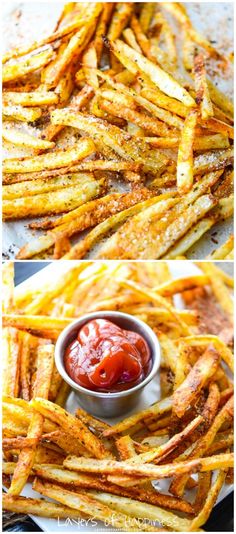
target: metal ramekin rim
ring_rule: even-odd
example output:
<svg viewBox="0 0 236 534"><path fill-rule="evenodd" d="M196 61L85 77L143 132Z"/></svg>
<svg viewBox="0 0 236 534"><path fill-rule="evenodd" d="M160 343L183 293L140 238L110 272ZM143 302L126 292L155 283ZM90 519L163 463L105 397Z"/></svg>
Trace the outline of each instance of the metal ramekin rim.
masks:
<svg viewBox="0 0 236 534"><path fill-rule="evenodd" d="M126 313L115 311L104 310L85 314L74 321L63 330L56 341L55 350L55 362L58 371L64 380L75 390L84 394L99 398L119 398L131 395L135 392L144 387L153 379L159 369L161 352L160 345L158 338L151 328L146 323L132 315ZM65 369L63 360L64 356L64 352L62 353L64 343L71 332L77 325L81 326L86 322L98 318L103 317L106 315L113 319L120 317L134 322L144 330L147 335L145 338L150 347L150 339L152 344L152 359L153 357L152 367L145 379L133 387L129 389L117 392L100 392L87 389L73 381Z"/></svg>

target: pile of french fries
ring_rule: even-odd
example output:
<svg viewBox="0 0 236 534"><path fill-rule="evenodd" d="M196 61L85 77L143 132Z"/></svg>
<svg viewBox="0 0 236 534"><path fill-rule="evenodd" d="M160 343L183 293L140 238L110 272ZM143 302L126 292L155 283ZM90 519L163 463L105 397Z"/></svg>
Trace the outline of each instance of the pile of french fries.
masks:
<svg viewBox="0 0 236 534"><path fill-rule="evenodd" d="M232 55L219 51L193 27L186 6L175 2L141 3L116 3L87 2L65 4L54 31L42 40L8 51L3 58L3 137L13 156L3 161L3 217L5 221L44 217L29 224L35 235L17 254L18 259L41 258L85 258L91 253L99 259L170 259L184 257L195 243L216 224L230 217L233 211L233 105L229 98L218 89L210 73L218 68L226 80L232 79ZM14 157L14 149L24 150L24 157ZM231 249L219 259L231 259L233 254ZM126 189L121 192L119 184L124 184Z"/></svg>
<svg viewBox="0 0 236 534"><path fill-rule="evenodd" d="M14 288L14 267L12 263L5 264L3 271L3 448L4 460L3 465L4 483L8 490L3 496L3 505L5 510L54 518L82 519L87 518L104 521L114 528L126 531L199 531L208 518L223 486L232 483L233 475L233 356L232 352L233 308L231 293L234 281L212 262L198 263L198 274L180 279L172 279L167 262L72 262L61 275L42 282L40 286L36 282ZM73 415L64 408L71 390L57 372L54 362L54 345L61 330L81 314L98 310L120 310L134 315L147 322L158 336L161 346L160 392L156 381L156 402L112 426L79 409ZM20 495L27 482L44 497L51 499L28 498ZM174 300L176 295L181 296L184 309L176 308ZM162 479L168 480L168 491L162 489ZM153 481L159 481L157 490Z"/></svg>

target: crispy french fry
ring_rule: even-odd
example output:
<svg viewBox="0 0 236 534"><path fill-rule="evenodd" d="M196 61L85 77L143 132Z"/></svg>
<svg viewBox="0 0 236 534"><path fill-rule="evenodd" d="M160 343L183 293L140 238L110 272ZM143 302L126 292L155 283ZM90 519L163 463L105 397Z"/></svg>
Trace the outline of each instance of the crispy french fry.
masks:
<svg viewBox="0 0 236 534"><path fill-rule="evenodd" d="M72 456L67 457L64 463L65 467L81 472L86 472L102 474L122 474L133 476L143 476L153 479L164 478L178 474L184 474L196 471L204 472L207 471L211 471L218 468L222 469L230 467L233 465L233 453L226 453L223 454L186 461L180 463L166 464L161 466L153 464L132 464L125 462L116 462L112 460L98 460L79 458Z"/></svg>
<svg viewBox="0 0 236 534"><path fill-rule="evenodd" d="M47 91L23 92L16 92L8 91L3 93L3 100L6 104L13 105L21 105L25 107L40 106L48 105L57 104L59 100L57 94L51 91Z"/></svg>
<svg viewBox="0 0 236 534"><path fill-rule="evenodd" d="M138 68L147 76L148 76L153 83L165 94L182 102L188 107L194 107L194 101L188 92L182 87L179 84L173 77L139 53L131 48L120 40L117 40L113 43L111 43L111 49L116 56L126 68L125 59L127 57L131 61L134 73L136 73Z"/></svg>
<svg viewBox="0 0 236 534"><path fill-rule="evenodd" d="M194 62L195 85L196 95L196 103L199 105L200 109L201 116L203 120L207 119L213 116L214 112L213 113L213 108L209 93L207 81L203 54L199 54L195 57Z"/></svg>
<svg viewBox="0 0 236 534"><path fill-rule="evenodd" d="M94 152L94 146L93 142L89 139L83 139L79 141L76 147L70 148L65 151L65 150L58 151L49 155L42 155L36 156L32 158L25 158L21 161L12 159L6 160L4 161L3 166L4 172L9 173L18 173L31 172L38 171L46 169L54 169L59 167L65 167L77 161L86 157Z"/></svg>
<svg viewBox="0 0 236 534"><path fill-rule="evenodd" d="M178 189L181 194L188 192L191 188L193 183L193 146L195 134L195 129L197 122L197 111L193 111L188 114L185 120L184 128L181 134L180 144L178 148L177 171L177 183Z"/></svg>
<svg viewBox="0 0 236 534"><path fill-rule="evenodd" d="M5 65L3 67L2 78L3 76L3 82L7 82L18 79L41 68L51 61L53 57L54 53L52 48L48 47L47 49L37 54L32 56L26 60L20 61L17 63Z"/></svg>
<svg viewBox="0 0 236 534"><path fill-rule="evenodd" d="M19 335L18 331L14 328L9 327L3 329L3 353L3 387L2 389L3 395L15 397L18 397L19 391L20 365L20 348Z"/></svg>
<svg viewBox="0 0 236 534"><path fill-rule="evenodd" d="M205 523L209 517L209 516L219 494L225 481L227 471L221 469L218 473L216 480L211 487L204 503L203 507L199 513L192 522L191 526L191 530L194 531Z"/></svg>
<svg viewBox="0 0 236 534"><path fill-rule="evenodd" d="M42 110L38 107L31 107L33 108L28 107L26 108L22 106L18 105L3 105L3 120L5 116L5 118L9 118L14 120L26 122L33 122L40 118L42 114Z"/></svg>
<svg viewBox="0 0 236 534"><path fill-rule="evenodd" d="M91 175L87 175L87 181L85 177L79 179L77 185L72 185L61 189L33 195L29 197L17 198L3 201L3 219L13 219L51 214L52 213L63 213L74 209L89 200L101 194L105 183L104 179L97 181Z"/></svg>
<svg viewBox="0 0 236 534"><path fill-rule="evenodd" d="M232 251L234 244L234 237L232 234L227 240L224 244L219 247L214 251L206 258L209 260L219 260L223 259Z"/></svg>
<svg viewBox="0 0 236 534"><path fill-rule="evenodd" d="M73 519L77 520L82 516L79 512L70 508L57 503L51 502L41 499L35 499L21 496L17 496L7 495L3 494L3 508L8 511L16 513L22 513L51 518L57 519L59 518L63 518L67 519L69 517Z"/></svg>
<svg viewBox="0 0 236 534"><path fill-rule="evenodd" d="M37 137L26 134L24 134L18 130L16 129L11 129L2 127L2 135L4 140L17 146L23 146L21 147L31 148L39 150L46 150L54 147L55 143L38 139Z"/></svg>
<svg viewBox="0 0 236 534"><path fill-rule="evenodd" d="M65 430L71 434L71 436L77 437L78 441L94 454L95 458L101 458L106 457L106 452L104 447L101 441L89 431L83 423L73 416L69 414L62 408L58 405L50 402L43 399L33 399L31 402L32 407L36 410L42 415L47 417L54 422L58 423Z"/></svg>
<svg viewBox="0 0 236 534"><path fill-rule="evenodd" d="M17 464L12 478L11 485L8 491L9 495L19 495L27 480L34 462L37 444L43 432L43 418L41 414L35 412L29 425L27 436L30 439L35 439L35 444L22 450L19 455ZM45 345L38 348L38 365L36 377L35 394L37 394L44 398L48 397L53 366L54 346L52 345Z"/></svg>
<svg viewBox="0 0 236 534"><path fill-rule="evenodd" d="M210 345L198 360L186 378L176 390L173 395L173 410L177 415L178 417L182 417L188 407L192 404L202 388L206 382L215 372L218 366L219 362L219 355L217 351Z"/></svg>
<svg viewBox="0 0 236 534"><path fill-rule="evenodd" d="M93 498L87 496L83 493L75 493L71 491L63 489L59 486L44 482L42 482L38 479L35 479L33 486L34 489L46 496L50 494L51 496L63 504L71 507L97 519L105 521L114 525L118 528L123 530L136 531L136 530L153 531L155 528L148 525L138 525L136 520L133 527L130 516L123 514L114 512L111 508L100 503ZM127 527L128 522L129 522L129 526ZM159 530L156 527L155 530Z"/></svg>
<svg viewBox="0 0 236 534"><path fill-rule="evenodd" d="M14 262L7 262L9 263L4 264L2 270L2 289L3 293L2 304L2 309L3 313L7 313L14 309Z"/></svg>

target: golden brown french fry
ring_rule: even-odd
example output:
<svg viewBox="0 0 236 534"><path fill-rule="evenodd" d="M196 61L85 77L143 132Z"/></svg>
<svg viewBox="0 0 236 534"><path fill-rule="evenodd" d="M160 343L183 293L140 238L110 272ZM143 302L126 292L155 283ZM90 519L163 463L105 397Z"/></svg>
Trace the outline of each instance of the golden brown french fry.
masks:
<svg viewBox="0 0 236 534"><path fill-rule="evenodd" d="M81 188L94 178L92 174L79 173L75 173L71 175L62 175L57 178L53 178L49 180L44 180L39 178L35 180L31 181L27 181L3 186L3 200L13 200L18 198L27 197L37 195L65 189L69 187L81 186Z"/></svg>
<svg viewBox="0 0 236 534"><path fill-rule="evenodd" d="M75 471L70 471L57 466L41 465L34 465L33 469L36 475L47 480L50 480L55 483L73 485L74 487L91 489L92 488L101 491L108 491L115 495L120 495L127 497L134 498L142 502L148 502L154 505L165 507L169 509L182 511L188 513L193 513L193 508L188 502L169 495L165 495L155 490L153 491L136 487L127 489L104 482L100 479L98 477L79 473ZM4 472L8 472L12 470L10 464L4 463Z"/></svg>
<svg viewBox="0 0 236 534"><path fill-rule="evenodd" d="M7 396L18 397L19 391L20 365L20 346L19 335L18 331L14 328L9 327L3 329L2 349L3 363L3 375L2 373L3 382L2 393Z"/></svg>
<svg viewBox="0 0 236 534"><path fill-rule="evenodd" d="M54 147L55 143L47 141L42 140L28 134L24 134L20 131L16 129L11 129L3 127L2 130L2 135L4 140L14 145L19 146L41 150L46 150Z"/></svg>
<svg viewBox="0 0 236 534"><path fill-rule="evenodd" d="M79 458L72 456L67 457L64 462L64 466L75 471L102 474L111 474L137 476L137 477L142 476L153 479L166 478L178 474L184 474L196 471L204 472L216 469L222 469L230 467L233 465L233 453L225 453L218 455L198 459L194 459L190 461L177 462L172 464L157 465L153 464L132 464L125 462L118 462L111 460L98 460Z"/></svg>
<svg viewBox="0 0 236 534"><path fill-rule="evenodd" d="M91 136L96 141L100 137L101 142L115 151L121 157L130 161L134 159L137 163L143 164L143 166L149 170L156 170L166 164L167 158L161 154L153 154L154 159L151 159L152 151L147 151L147 146L141 139L135 140L131 138L127 139L122 130L116 126L110 124L103 120L86 115L79 112L75 113L65 110L55 110L51 115L51 120L53 124L62 124L72 126L81 129Z"/></svg>
<svg viewBox="0 0 236 534"><path fill-rule="evenodd" d="M84 424L72 415L68 413L62 408L59 405L51 403L52 402L42 399L36 398L31 401L32 407L42 415L47 417L54 422L60 425L62 429L68 432L73 436L77 438L79 442L83 445L97 458L102 458L106 457L106 452L104 447L101 441L88 430Z"/></svg>
<svg viewBox="0 0 236 534"><path fill-rule="evenodd" d="M18 105L3 105L3 119L6 118L14 119L14 120L26 122L33 122L40 118L42 114L42 110L38 107L31 107L33 108L28 107L26 108L22 106Z"/></svg>
<svg viewBox="0 0 236 534"><path fill-rule="evenodd" d="M215 481L212 485L206 498L203 506L199 513L192 522L191 526L191 530L193 531L202 526L208 519L214 505L220 492L225 481L226 476L227 472L226 470L220 470Z"/></svg>
<svg viewBox="0 0 236 534"><path fill-rule="evenodd" d="M2 291L3 295L2 302L2 309L3 313L9 313L9 312L14 310L14 262L8 262L3 265L2 270Z"/></svg>
<svg viewBox="0 0 236 534"><path fill-rule="evenodd" d="M218 260L225 259L228 254L232 251L234 244L234 236L232 235L227 239L228 240L224 243L209 255L206 259L209 260Z"/></svg>
<svg viewBox="0 0 236 534"><path fill-rule="evenodd" d="M220 358L218 353L211 344L207 349L197 361L189 373L186 378L175 391L173 395L173 410L178 417L182 417L189 406L192 404L207 381L215 372L218 366Z"/></svg>
<svg viewBox="0 0 236 534"><path fill-rule="evenodd" d="M138 525L136 520L134 526L132 526L132 519L127 515L115 512L111 508L100 503L90 496L88 496L83 493L76 493L62 488L62 487L52 484L40 481L39 479L35 479L33 486L35 490L46 496L51 495L51 497L65 505L71 507L97 519L105 521L120 529L132 531L154 531L154 527L147 525ZM155 531L158 530L155 526ZM128 522L129 526L127 527Z"/></svg>
<svg viewBox="0 0 236 534"><path fill-rule="evenodd" d="M195 103L193 99L187 91L182 87L179 84L172 76L138 52L134 50L120 40L116 40L111 46L112 51L121 62L126 67L125 61L126 57L131 61L133 68L133 72L136 74L138 68L147 76L148 76L153 83L165 94L182 102L188 107L193 107Z"/></svg>
<svg viewBox="0 0 236 534"><path fill-rule="evenodd" d="M51 91L47 91L39 90L41 91L29 92L18 92L8 91L3 93L3 102L7 104L14 105L21 105L25 107L41 106L48 105L57 104L59 99L56 93Z"/></svg>
<svg viewBox="0 0 236 534"><path fill-rule="evenodd" d="M30 440L32 437L35 441L34 445L26 448L21 451L19 455L17 464L12 478L11 485L8 491L9 495L19 495L21 492L27 480L34 462L36 451L36 447L41 437L43 430L43 418L41 414L35 412L29 425L27 436ZM53 368L54 346L52 345L45 345L38 348L37 371L36 375L35 394L44 398L48 397L52 372Z"/></svg>
<svg viewBox="0 0 236 534"><path fill-rule="evenodd" d="M166 398L141 411L137 414L132 415L108 429L104 431L103 436L108 437L115 435L130 429L138 423L142 421L146 418L150 416L156 416L164 413L168 411L172 408L172 398Z"/></svg>
<svg viewBox="0 0 236 534"><path fill-rule="evenodd" d="M232 322L233 320L233 302L230 294L228 290L223 283L221 278L218 274L214 267L214 264L209 262L204 262L200 264L200 268L208 275L211 282L212 291L222 308L226 313L229 317Z"/></svg>
<svg viewBox="0 0 236 534"><path fill-rule="evenodd" d="M196 103L199 105L200 109L201 116L203 120L207 119L215 114L214 113L212 103L210 97L206 76L205 63L203 54L197 54L194 60L195 87L196 95Z"/></svg>
<svg viewBox="0 0 236 534"><path fill-rule="evenodd" d="M31 158L25 158L20 161L16 159L6 159L3 163L3 168L4 172L9 173L19 173L39 171L46 169L54 169L59 167L65 167L82 159L91 154L95 151L94 144L91 140L86 138L79 141L75 147L64 150L59 150L55 152L48 154L39 155Z"/></svg>
<svg viewBox="0 0 236 534"><path fill-rule="evenodd" d="M121 35L122 31L127 24L131 15L133 9L133 5L132 2L121 2L116 4L114 13L113 14L111 22L107 33L107 37L112 41L116 39Z"/></svg>
<svg viewBox="0 0 236 534"><path fill-rule="evenodd" d="M114 510L123 514L127 509L132 517L137 517L154 521L157 521L164 526L171 527L178 531L183 531L188 530L190 526L190 522L188 519L182 518L168 511L163 510L163 509L153 505L144 503L141 504L136 500L125 497L115 496L110 493L103 493L91 490L87 493L92 496L102 503L110 506Z"/></svg>
<svg viewBox="0 0 236 534"><path fill-rule="evenodd" d="M177 183L178 189L181 194L188 192L191 188L193 183L193 147L195 135L195 130L197 122L197 113L195 110L190 112L187 116L185 120L184 127L181 134L181 137L178 149L177 170Z"/></svg>
<svg viewBox="0 0 236 534"><path fill-rule="evenodd" d="M81 516L79 512L70 508L57 503L51 502L41 499L35 499L27 497L19 496L15 496L3 494L3 509L11 512L25 514L33 514L33 515L57 519L59 518L63 519L67 519L69 517L72 519L78 520Z"/></svg>
<svg viewBox="0 0 236 534"><path fill-rule="evenodd" d="M2 76L3 82L7 82L18 79L41 68L51 61L54 55L54 51L53 51L52 47L48 47L48 48L34 55L29 58L14 64L13 63L9 64L3 66Z"/></svg>
<svg viewBox="0 0 236 534"><path fill-rule="evenodd" d="M15 219L27 217L41 216L53 213L55 214L69 211L74 209L89 200L101 194L105 185L105 179L95 180L91 175L87 175L87 180L83 178L79 178L77 185L68 186L63 189L56 190L30 196L31 197L16 198L3 201L3 219Z"/></svg>

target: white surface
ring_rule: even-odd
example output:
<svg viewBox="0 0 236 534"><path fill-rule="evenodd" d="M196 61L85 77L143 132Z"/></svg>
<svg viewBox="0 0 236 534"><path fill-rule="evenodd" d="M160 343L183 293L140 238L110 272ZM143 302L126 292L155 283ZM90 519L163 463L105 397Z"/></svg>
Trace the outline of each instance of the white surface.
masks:
<svg viewBox="0 0 236 534"><path fill-rule="evenodd" d="M4 49L8 50L16 45L18 46L47 35L53 29L63 4L62 2L41 2L29 1L25 3L20 3L8 1L3 4L3 16L4 20L3 31L4 38L3 43ZM187 2L187 8L195 27L210 39L214 41L216 46L222 51L228 52L232 50L233 44L233 2ZM3 223L3 259L11 259L24 244L40 235L40 231L34 234L27 227L29 220ZM202 259L217 247L212 241L211 236L212 232L217 232L216 238L220 246L232 232L232 220L228 220L213 227L189 252L188 257ZM218 83L218 87L228 95L233 97L233 81L226 78L218 69L215 61L211 63L215 73L212 79ZM7 153L3 157L30 155L29 151L14 151ZM71 240L73 244L78 241L78 235ZM18 12L22 12L19 19ZM90 256L93 257L94 250Z"/></svg>
<svg viewBox="0 0 236 534"><path fill-rule="evenodd" d="M91 523L86 525L74 522L73 520L69 520L65 524L65 520L56 520L32 516L35 522L46 532L62 532L67 531L74 532L79 531L86 532L90 532L92 528L96 531L112 531L111 527L105 527L101 522L97 522L97 526L91 526ZM60 261L62 262L54 262L37 273L17 287L17 292L23 290L27 286L32 284L34 288L40 287L46 283L50 284L50 280L55 282L55 278L59 277L70 268L74 262ZM133 412L136 412L150 405L158 400L160 392L158 377L156 377L145 388L138 404ZM192 262L180 261L169 262L171 273L174 278L180 278L200 273L198 269ZM66 409L73 414L79 406L78 400L72 392L67 401ZM233 491L233 485L225 485L222 490L217 501L219 502L230 493ZM28 497L43 497L32 490L28 483L21 494ZM155 486L167 493L168 485L168 480L161 480ZM118 418L106 420L110 423L114 423L120 419ZM128 412L124 417L132 413ZM192 497L190 491L188 496Z"/></svg>

